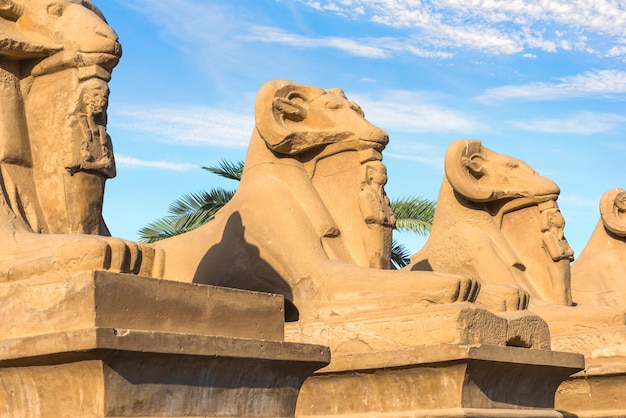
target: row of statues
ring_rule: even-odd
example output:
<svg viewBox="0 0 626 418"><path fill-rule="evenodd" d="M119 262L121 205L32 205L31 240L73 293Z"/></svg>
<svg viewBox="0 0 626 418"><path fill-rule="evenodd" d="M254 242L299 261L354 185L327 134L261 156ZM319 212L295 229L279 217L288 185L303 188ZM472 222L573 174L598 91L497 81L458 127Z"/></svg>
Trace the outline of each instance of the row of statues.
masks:
<svg viewBox="0 0 626 418"><path fill-rule="evenodd" d="M106 180L115 176L113 149L107 130L108 82L122 52L117 36L90 0L0 0L0 294L5 325L1 342L0 399L7 414L46 417L69 416L517 416L556 416L555 394L562 381L585 367L583 359L626 354L626 190L614 189L602 196L599 222L586 248L572 267L573 253L564 236L565 220L558 207L559 187L523 162L488 149L478 140L463 139L452 142L446 151L443 177L430 237L406 268L395 270L390 265L394 216L384 189L388 179L382 153L389 141L388 133L366 120L363 110L339 89L324 89L283 80L268 81L259 90L254 107L255 122L238 191L210 223L187 233L148 245L112 237L101 215ZM616 411L613 378L626 372L608 363L593 408ZM559 409L579 410L578 399L589 404L590 368L581 387L570 378L564 396L581 395Z"/></svg>
<svg viewBox="0 0 626 418"><path fill-rule="evenodd" d="M4 239L0 254L0 279L11 282L32 276L92 269L118 271L166 279L285 294L288 319L316 319L366 309L370 311L469 301L497 313L551 305L598 304L624 308L626 301L626 192L620 188L607 192L601 200L601 219L588 245L570 270L573 253L563 234L565 222L556 202L560 188L523 162L490 150L477 140L457 140L450 145L445 155L445 170L430 238L405 270L390 270L391 236L395 221L384 191L387 175L381 158L389 135L367 121L361 108L338 89L323 89L281 80L268 82L260 89L255 105L256 120L238 193L211 223L184 235L147 245L110 237L101 215L105 181L116 174L111 141L106 131L107 81L122 52L116 36L91 2L28 0L4 0L0 6L0 118L0 233Z"/></svg>

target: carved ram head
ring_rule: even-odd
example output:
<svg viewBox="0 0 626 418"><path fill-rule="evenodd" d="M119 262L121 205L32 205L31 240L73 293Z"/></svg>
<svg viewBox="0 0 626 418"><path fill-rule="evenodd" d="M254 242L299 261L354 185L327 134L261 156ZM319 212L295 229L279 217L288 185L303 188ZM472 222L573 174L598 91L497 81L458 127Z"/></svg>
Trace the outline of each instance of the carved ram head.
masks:
<svg viewBox="0 0 626 418"><path fill-rule="evenodd" d="M255 106L256 128L260 135L271 150L280 154L295 155L323 145L342 143L354 150L375 149L380 153L388 141L388 136L384 131L368 122L364 117L363 111L357 104L347 99L343 91L339 89L325 89L300 85L289 81L277 80L265 84L260 90Z"/></svg>
<svg viewBox="0 0 626 418"><path fill-rule="evenodd" d="M620 188L616 188L607 192L601 197L600 204L600 212L602 221L606 229L617 236L626 238L626 190Z"/></svg>
<svg viewBox="0 0 626 418"><path fill-rule="evenodd" d="M0 54L14 58L48 57L33 70L34 74L48 72L70 67L97 65L109 71L117 64L121 55L121 48L116 34L108 25L101 12L88 0L0 0Z"/></svg>
<svg viewBox="0 0 626 418"><path fill-rule="evenodd" d="M555 199L561 191L554 182L541 176L527 164L517 159L504 155L496 153L483 146L479 140L467 140L463 139L453 142L448 148L445 158L445 172L447 179L455 191L470 201L477 202L488 202L506 199L525 198L536 203Z"/></svg>

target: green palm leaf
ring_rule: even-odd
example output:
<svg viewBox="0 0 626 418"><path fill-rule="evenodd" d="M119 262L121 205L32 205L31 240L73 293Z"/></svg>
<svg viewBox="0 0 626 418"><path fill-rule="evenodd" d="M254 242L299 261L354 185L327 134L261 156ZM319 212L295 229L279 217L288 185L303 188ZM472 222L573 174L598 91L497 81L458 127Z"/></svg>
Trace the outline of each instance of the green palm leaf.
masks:
<svg viewBox="0 0 626 418"><path fill-rule="evenodd" d="M425 236L429 234L433 221L435 209L436 205L434 201L428 200L421 197L404 197L406 198L395 199L390 203L396 220L396 229L400 231L408 231Z"/></svg>
<svg viewBox="0 0 626 418"><path fill-rule="evenodd" d="M231 199L235 192L227 189L217 188L209 191L204 191L185 195L171 204L168 210L170 215L151 223L139 231L139 240L146 242L153 242L190 231L199 227L214 219L216 213Z"/></svg>
<svg viewBox="0 0 626 418"><path fill-rule="evenodd" d="M139 240L147 243L151 243L171 237L181 233L174 224L175 221L170 217L165 217L156 221L155 221L142 228L138 232L139 236Z"/></svg>
<svg viewBox="0 0 626 418"><path fill-rule="evenodd" d="M410 263L410 257L411 255L408 249L402 244L398 242L394 239L392 240L391 259L391 264L394 269L400 269L406 266Z"/></svg>
<svg viewBox="0 0 626 418"><path fill-rule="evenodd" d="M230 179L240 181L243 172L244 166L244 161L238 161L234 163L226 160L221 159L217 166L209 166L207 167L203 166L202 169L206 170L214 174Z"/></svg>

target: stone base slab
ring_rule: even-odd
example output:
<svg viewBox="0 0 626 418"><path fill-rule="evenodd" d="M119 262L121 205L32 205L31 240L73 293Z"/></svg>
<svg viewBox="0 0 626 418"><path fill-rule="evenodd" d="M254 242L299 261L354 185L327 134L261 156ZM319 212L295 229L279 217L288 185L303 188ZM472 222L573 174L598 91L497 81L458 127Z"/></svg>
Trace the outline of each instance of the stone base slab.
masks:
<svg viewBox="0 0 626 418"><path fill-rule="evenodd" d="M208 335L215 335L284 341L284 298L280 295L155 279L102 271L84 271L61 278L57 275L0 283L0 338L8 339L95 327L106 327Z"/></svg>
<svg viewBox="0 0 626 418"><path fill-rule="evenodd" d="M445 417L483 416L492 417L560 417L564 415L554 409L554 398L557 388L565 378L584 368L583 356L577 354L509 347L483 346L435 345L406 350L333 356L332 364L307 379L301 390L296 409L296 417Z"/></svg>
<svg viewBox="0 0 626 418"><path fill-rule="evenodd" d="M320 321L308 322L299 321L285 324L285 341L319 344L329 346L333 352L333 365L338 354L378 352L382 353L419 347L441 344L509 346L518 346L543 350L550 350L550 336L548 326L543 319L529 311L516 311L497 315L470 303L457 303L394 311L379 311L338 316L331 316Z"/></svg>
<svg viewBox="0 0 626 418"><path fill-rule="evenodd" d="M587 330L579 332L572 332L553 335L552 341L552 345L555 350L574 352L582 354L588 359L613 358L626 357L626 325ZM605 363L610 365L610 362Z"/></svg>
<svg viewBox="0 0 626 418"><path fill-rule="evenodd" d="M566 411L568 417L591 417L595 418L626 417L626 357L621 356L617 357L586 359L586 369L574 375L559 387L556 398L556 406L559 410Z"/></svg>
<svg viewBox="0 0 626 418"><path fill-rule="evenodd" d="M326 347L261 340L110 328L92 328L0 341L0 416L16 418L118 417L293 417L299 387L311 373L328 363L331 355Z"/></svg>

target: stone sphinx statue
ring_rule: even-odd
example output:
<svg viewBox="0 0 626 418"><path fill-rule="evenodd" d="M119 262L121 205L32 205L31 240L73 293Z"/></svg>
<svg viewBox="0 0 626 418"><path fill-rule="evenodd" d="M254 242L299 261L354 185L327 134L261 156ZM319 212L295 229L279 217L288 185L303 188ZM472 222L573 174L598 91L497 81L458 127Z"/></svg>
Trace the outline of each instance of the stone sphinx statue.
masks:
<svg viewBox="0 0 626 418"><path fill-rule="evenodd" d="M573 258L573 253L563 235L564 221L555 202L560 191L556 184L540 175L524 162L489 150L479 140L457 140L450 145L445 155L445 174L440 191L430 237L422 250L411 257L411 270L467 274L480 280L482 289L477 302L496 311L525 308L529 302L527 296L536 301L546 301L567 306L571 305L569 278L569 263Z"/></svg>
<svg viewBox="0 0 626 418"><path fill-rule="evenodd" d="M165 256L163 278L284 294L291 305L286 317L310 320L362 310L394 309L473 300L478 290L475 281L465 276L427 272L399 271L371 267L388 267L393 217L383 187L386 177L381 153L388 141L387 133L367 122L360 107L346 98L341 90L305 86L286 81L271 81L261 88L255 104L256 125L251 138L242 178L235 196L216 216L214 221L194 231L154 244Z"/></svg>
<svg viewBox="0 0 626 418"><path fill-rule="evenodd" d="M151 274L154 250L142 245L108 237L109 232L102 218L102 205L105 181L116 174L110 138L106 132L106 113L109 90L107 83L121 55L121 48L116 35L97 8L89 1L3 0L0 4L0 168L0 230L3 244L0 250L0 280L16 280L34 275L97 269L147 274Z"/></svg>
<svg viewBox="0 0 626 418"><path fill-rule="evenodd" d="M457 140L448 147L445 159L445 176L442 183L430 236L423 249L411 257L409 269L470 275L480 281L481 289L475 304L496 312L527 307L548 322L552 336L552 347L564 351L575 350L567 346L573 341L562 336L568 333L578 333L582 331L612 329L625 325L624 309L573 304L570 265L574 255L563 234L565 223L556 201L560 191L557 185L540 175L524 162L489 150L476 140ZM590 342L581 337L578 346L597 346L597 341Z"/></svg>
<svg viewBox="0 0 626 418"><path fill-rule="evenodd" d="M615 188L605 193L600 199L600 219L587 244L576 262L572 265L572 290L574 301L578 303L611 306L622 309L626 309L626 190L619 188Z"/></svg>

